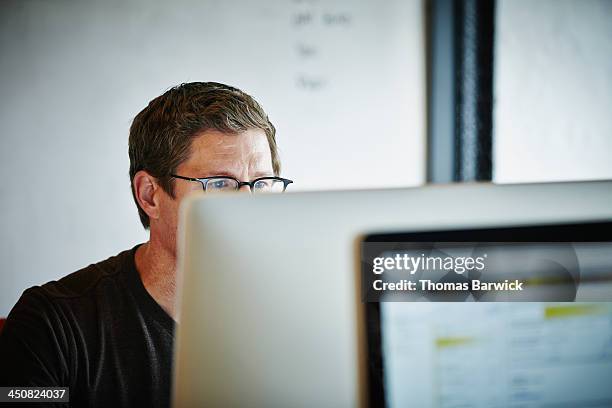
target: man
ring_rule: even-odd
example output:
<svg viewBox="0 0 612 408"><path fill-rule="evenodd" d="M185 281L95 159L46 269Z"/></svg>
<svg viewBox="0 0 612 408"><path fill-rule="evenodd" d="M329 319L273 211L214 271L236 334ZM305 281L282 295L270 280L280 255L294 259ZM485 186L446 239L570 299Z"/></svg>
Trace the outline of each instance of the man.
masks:
<svg viewBox="0 0 612 408"><path fill-rule="evenodd" d="M150 230L150 241L53 282L26 290L9 315L0 338L0 386L69 386L71 406L169 406L170 398L173 332L176 313L174 305L176 267L176 237L178 208L182 199L193 191L218 192L245 190L256 192L283 191L291 181L279 178L280 165L275 138L275 129L258 103L241 90L217 83L188 83L175 87L153 100L134 118L129 138L130 175L133 195L143 226Z"/></svg>

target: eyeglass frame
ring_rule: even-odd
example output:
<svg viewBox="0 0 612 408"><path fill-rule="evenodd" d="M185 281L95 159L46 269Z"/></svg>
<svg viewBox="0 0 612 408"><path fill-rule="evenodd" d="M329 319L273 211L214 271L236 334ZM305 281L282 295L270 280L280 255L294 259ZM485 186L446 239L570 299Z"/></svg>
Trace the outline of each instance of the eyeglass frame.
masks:
<svg viewBox="0 0 612 408"><path fill-rule="evenodd" d="M285 178L275 176L271 176L259 177L249 182L245 181L241 181L233 177L229 176L220 175L201 178L195 178L182 176L174 174L168 175L173 178L185 180L190 181L195 181L199 182L202 186L204 192L208 191L207 190L207 186L208 182L212 179L231 179L237 182L237 188L233 191L237 191L243 186L248 185L251 193L253 193L253 190L255 183L262 180L271 179L277 180L283 182L283 189L281 193L285 192L288 185L293 183L293 181Z"/></svg>

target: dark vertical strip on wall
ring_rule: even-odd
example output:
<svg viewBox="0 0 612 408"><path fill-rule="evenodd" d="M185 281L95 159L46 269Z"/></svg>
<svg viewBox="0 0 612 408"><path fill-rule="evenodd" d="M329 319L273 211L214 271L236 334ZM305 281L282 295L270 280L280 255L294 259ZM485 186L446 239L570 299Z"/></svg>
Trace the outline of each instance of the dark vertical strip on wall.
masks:
<svg viewBox="0 0 612 408"><path fill-rule="evenodd" d="M456 0L455 5L455 116L455 148L454 177L455 181L477 181L492 180L492 145L494 34L495 2L491 0Z"/></svg>
<svg viewBox="0 0 612 408"><path fill-rule="evenodd" d="M426 8L427 92L428 103L427 110L427 127L428 131L427 156L427 183L448 183L455 180L455 96L454 92L455 86L454 42L455 30L454 0L433 0L425 2Z"/></svg>

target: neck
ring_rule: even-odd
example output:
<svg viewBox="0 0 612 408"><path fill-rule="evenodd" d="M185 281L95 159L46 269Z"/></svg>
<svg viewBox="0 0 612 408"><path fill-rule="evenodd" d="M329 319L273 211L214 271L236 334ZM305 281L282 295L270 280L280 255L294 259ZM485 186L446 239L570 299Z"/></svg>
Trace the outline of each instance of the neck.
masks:
<svg viewBox="0 0 612 408"><path fill-rule="evenodd" d="M136 268L146 290L161 307L165 311L175 320L175 300L176 278L176 256L153 239L138 248L135 255Z"/></svg>

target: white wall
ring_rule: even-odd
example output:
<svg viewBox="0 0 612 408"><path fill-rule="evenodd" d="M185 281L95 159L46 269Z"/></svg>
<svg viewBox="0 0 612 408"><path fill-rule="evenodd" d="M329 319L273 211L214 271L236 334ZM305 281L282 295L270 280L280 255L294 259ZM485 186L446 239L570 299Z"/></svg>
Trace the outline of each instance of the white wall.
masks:
<svg viewBox="0 0 612 408"><path fill-rule="evenodd" d="M296 180L295 189L323 189L417 185L424 181L425 117L424 45L421 1L336 0L198 1L151 2L142 0L119 1L15 0L2 2L0 16L0 171L2 175L0 210L0 316L6 315L24 288L55 279L146 240L129 190L127 144L128 129L132 119L149 101L169 87L182 82L211 80L239 86L260 101L277 127L285 176Z"/></svg>
<svg viewBox="0 0 612 408"><path fill-rule="evenodd" d="M499 182L521 182L612 178L612 0L498 0L496 25L494 136L494 181Z"/></svg>

